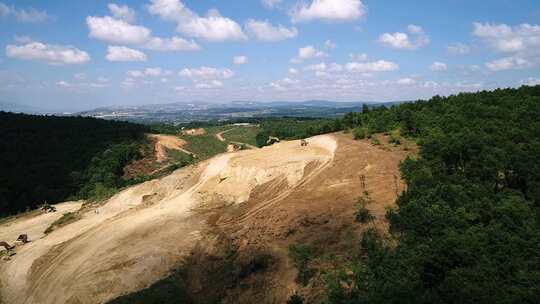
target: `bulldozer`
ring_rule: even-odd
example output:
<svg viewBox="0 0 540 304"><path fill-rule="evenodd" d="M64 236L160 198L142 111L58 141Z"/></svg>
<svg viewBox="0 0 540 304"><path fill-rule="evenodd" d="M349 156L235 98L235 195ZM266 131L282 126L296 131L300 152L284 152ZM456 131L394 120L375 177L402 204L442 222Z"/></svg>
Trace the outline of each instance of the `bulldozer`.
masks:
<svg viewBox="0 0 540 304"><path fill-rule="evenodd" d="M57 208L45 202L41 207L40 209L43 211L45 211L47 213L52 213L58 211L55 209Z"/></svg>
<svg viewBox="0 0 540 304"><path fill-rule="evenodd" d="M266 143L268 144L266 145L271 145L275 143L279 143L280 141L280 139L276 137L270 136L269 137Z"/></svg>

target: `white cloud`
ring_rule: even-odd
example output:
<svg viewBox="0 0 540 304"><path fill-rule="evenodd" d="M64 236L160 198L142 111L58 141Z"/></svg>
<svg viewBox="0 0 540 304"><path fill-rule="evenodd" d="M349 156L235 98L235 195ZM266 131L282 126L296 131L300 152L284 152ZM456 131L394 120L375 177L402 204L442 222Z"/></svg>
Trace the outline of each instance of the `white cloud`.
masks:
<svg viewBox="0 0 540 304"><path fill-rule="evenodd" d="M260 21L249 19L245 26L246 30L250 35L254 36L258 39L264 41L278 41L293 38L297 36L299 31L294 27L290 28L290 29L283 26L282 25L274 26L267 21Z"/></svg>
<svg viewBox="0 0 540 304"><path fill-rule="evenodd" d="M344 22L356 20L365 15L366 13L366 9L361 0L312 0L311 4L302 3L293 9L290 13L293 22L305 22L317 20L320 20L328 22Z"/></svg>
<svg viewBox="0 0 540 304"><path fill-rule="evenodd" d="M142 46L143 48L156 51L194 51L202 49L195 41L191 40L189 41L179 37L175 36L171 38L165 38L153 37L147 42Z"/></svg>
<svg viewBox="0 0 540 304"><path fill-rule="evenodd" d="M264 7L269 9L273 9L277 7L281 4L283 0L261 0L262 3Z"/></svg>
<svg viewBox="0 0 540 304"><path fill-rule="evenodd" d="M323 57L327 56L327 54L321 51L317 50L317 49L310 45L310 46L303 47L298 50L298 58L303 59L309 59L319 57Z"/></svg>
<svg viewBox="0 0 540 304"><path fill-rule="evenodd" d="M228 79L234 76L234 72L229 69L220 69L208 67L204 67L197 68L191 68L193 69L186 68L180 71L178 75L192 79Z"/></svg>
<svg viewBox="0 0 540 304"><path fill-rule="evenodd" d="M46 44L39 42L31 42L21 45L6 45L6 56L26 60L31 60L40 61L55 65L74 64L81 64L90 61L90 56L86 52L71 46L57 45Z"/></svg>
<svg viewBox="0 0 540 304"><path fill-rule="evenodd" d="M365 73L376 72L380 72L393 71L399 69L399 65L393 62L382 60L371 62L350 62L345 65L345 67L348 71L355 72Z"/></svg>
<svg viewBox="0 0 540 304"><path fill-rule="evenodd" d="M464 55L469 53L470 51L470 47L462 43L456 43L449 45L447 48L448 53L455 55Z"/></svg>
<svg viewBox="0 0 540 304"><path fill-rule="evenodd" d="M219 88L223 87L223 82L218 80L211 80L213 81L205 82L199 82L195 84L195 87L199 89L212 89Z"/></svg>
<svg viewBox="0 0 540 304"><path fill-rule="evenodd" d="M447 64L440 62L435 62L430 66L430 70L435 71L441 72L442 71L447 71L448 67Z"/></svg>
<svg viewBox="0 0 540 304"><path fill-rule="evenodd" d="M429 44L430 40L421 27L416 25L409 25L407 29L409 34L401 32L389 33L385 33L379 36L379 41L382 45L393 48L400 49L415 50ZM414 37L414 40L410 39Z"/></svg>
<svg viewBox="0 0 540 304"><path fill-rule="evenodd" d="M328 50L334 50L337 46L334 42L330 40L326 40L325 43L325 48Z"/></svg>
<svg viewBox="0 0 540 304"><path fill-rule="evenodd" d="M101 17L96 17L88 16L86 20L90 32L89 36L93 38L112 43L125 44L142 44L149 40L151 33L151 31L142 26L132 25L123 20L115 19L109 16Z"/></svg>
<svg viewBox="0 0 540 304"><path fill-rule="evenodd" d="M71 84L67 82L62 80L63 81L60 81L56 82L56 85L62 87L71 87Z"/></svg>
<svg viewBox="0 0 540 304"><path fill-rule="evenodd" d="M187 8L180 0L151 0L151 5L148 6L148 10L151 14L160 16L163 20L177 22L177 31L189 36L203 39L214 42L234 40L244 40L246 37L239 24L229 18L221 16L218 10L213 9L209 11L205 17L201 17Z"/></svg>
<svg viewBox="0 0 540 304"><path fill-rule="evenodd" d="M147 61L147 56L143 52L123 46L109 46L107 56L106 54L106 59L110 61L120 62L137 61Z"/></svg>
<svg viewBox="0 0 540 304"><path fill-rule="evenodd" d="M305 71L325 71L327 69L327 65L323 62L323 63L309 65L305 67L304 68Z"/></svg>
<svg viewBox="0 0 540 304"><path fill-rule="evenodd" d="M368 55L366 53L354 54L352 53L348 56L354 61L364 61L368 60Z"/></svg>
<svg viewBox="0 0 540 304"><path fill-rule="evenodd" d="M531 67L533 64L527 60L523 58L517 57L505 57L500 59L499 59L486 63L486 67L490 70L495 72L497 71L501 71L515 69L519 69Z"/></svg>
<svg viewBox="0 0 540 304"><path fill-rule="evenodd" d="M294 75L298 74L298 70L294 68L289 68L288 71L289 74Z"/></svg>
<svg viewBox="0 0 540 304"><path fill-rule="evenodd" d="M233 59L233 63L237 65L242 65L247 63L248 61L248 57L244 56L235 56Z"/></svg>
<svg viewBox="0 0 540 304"><path fill-rule="evenodd" d="M476 22L472 24L474 28L473 35L479 38L496 51L509 53L523 51L529 48L540 47L540 26L538 25L523 24L514 27L504 24L490 24L488 23L484 24Z"/></svg>
<svg viewBox="0 0 540 304"><path fill-rule="evenodd" d="M475 22L473 25L473 30L472 34L486 44L491 49L497 52L506 54L508 56L486 63L486 67L492 71L499 71L534 67L540 64L540 25L522 24L513 27L506 24L499 24L481 23Z"/></svg>
<svg viewBox="0 0 540 304"><path fill-rule="evenodd" d="M37 23L46 21L49 17L46 11L41 11L31 8L27 10L23 9L18 9L12 5L10 6L0 2L0 17L8 17L13 16L17 21L25 23Z"/></svg>
<svg viewBox="0 0 540 304"><path fill-rule="evenodd" d="M135 20L135 14L134 10L133 10L126 5L121 6L113 3L107 4L109 9L114 18L117 19L122 20L128 23L133 23Z"/></svg>
<svg viewBox="0 0 540 304"><path fill-rule="evenodd" d="M171 71L160 69L162 68L156 67L152 67L154 68L146 68L143 70L130 70L126 72L126 75L130 78L155 77L166 76L168 76L172 74L172 72Z"/></svg>
<svg viewBox="0 0 540 304"><path fill-rule="evenodd" d="M414 79L410 78L402 78L397 81L397 84L402 85L412 85L416 84L416 81Z"/></svg>

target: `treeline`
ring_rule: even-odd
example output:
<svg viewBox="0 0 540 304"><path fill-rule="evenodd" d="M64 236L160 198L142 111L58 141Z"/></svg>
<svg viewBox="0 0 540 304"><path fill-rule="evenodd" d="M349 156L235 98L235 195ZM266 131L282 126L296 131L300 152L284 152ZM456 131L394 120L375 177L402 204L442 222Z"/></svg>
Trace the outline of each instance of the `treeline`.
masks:
<svg viewBox="0 0 540 304"><path fill-rule="evenodd" d="M408 159L401 166L402 173L408 188L397 201L398 209L386 213L391 225L392 242L369 229L363 236L360 247L361 257L352 263L353 276L335 277L337 281L344 280L349 284L338 284L329 279L329 303L538 303L540 299L540 118L540 86L455 95L445 98L437 96L430 100L404 104L390 108L365 109L362 113L352 113L345 116L343 123L347 128L362 128L370 132L386 132L400 128L402 135L417 138L421 148L420 158Z"/></svg>
<svg viewBox="0 0 540 304"><path fill-rule="evenodd" d="M259 147L265 146L269 137L276 137L280 139L299 139L336 131L343 129L342 120L340 119L309 119L287 118L283 118L279 119L266 119L260 122L260 131L256 137L256 142Z"/></svg>
<svg viewBox="0 0 540 304"><path fill-rule="evenodd" d="M125 163L139 156L138 143L143 140L146 127L135 124L79 117L40 116L0 112L0 167L2 171L0 175L0 217L34 208L45 201L50 203L62 201L71 198L87 198L94 195L100 195L121 184L121 171Z"/></svg>

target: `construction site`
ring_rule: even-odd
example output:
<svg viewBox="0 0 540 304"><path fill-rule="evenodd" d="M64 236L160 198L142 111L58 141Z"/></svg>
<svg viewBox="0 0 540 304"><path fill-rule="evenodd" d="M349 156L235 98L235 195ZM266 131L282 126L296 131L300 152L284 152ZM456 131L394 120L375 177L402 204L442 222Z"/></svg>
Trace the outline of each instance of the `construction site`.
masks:
<svg viewBox="0 0 540 304"><path fill-rule="evenodd" d="M170 275L177 266L191 259L197 254L218 258L226 255L224 248L233 248L236 255L248 260L256 252L271 256L272 266L261 276L242 275L239 283L227 289L222 298L223 303L285 303L290 296L297 292L316 299L319 287L316 279L306 286L298 283L298 271L288 257L287 249L291 244L302 243L316 244L337 252L351 240L339 236L358 235L367 228L376 228L382 235L389 229L385 214L405 187L399 175L399 163L415 150L406 145L396 146L389 144L386 136L380 135L381 144L375 146L368 140L353 140L351 134L335 133L300 140L284 141L271 137L272 145L259 149L241 149L234 147L212 158L177 170L167 176L127 188L106 201L94 203L76 201L44 206L39 210L0 223L0 303L104 303L145 289ZM209 288L204 278L193 275L188 283L190 294L202 299ZM366 196L370 198L366 207L374 218L366 223L354 221L359 199ZM169 149L183 149L181 143L160 136L157 146L159 160L166 158L160 144ZM75 216L46 234L47 229L67 214Z"/></svg>

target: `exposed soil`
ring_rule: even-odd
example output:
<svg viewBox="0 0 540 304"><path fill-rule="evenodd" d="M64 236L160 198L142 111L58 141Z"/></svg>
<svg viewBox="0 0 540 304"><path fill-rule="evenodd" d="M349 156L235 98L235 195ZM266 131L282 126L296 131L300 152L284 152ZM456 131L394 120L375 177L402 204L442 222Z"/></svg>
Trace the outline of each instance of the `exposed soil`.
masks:
<svg viewBox="0 0 540 304"><path fill-rule="evenodd" d="M260 276L247 276L242 278L243 285L230 288L224 301L230 303L284 303L292 292L300 288L295 282L296 271L287 257L287 245L299 242L315 242L336 250L344 246L339 237L347 231L359 232L368 226L354 222L357 200L366 190L373 202L366 207L377 217L371 225L384 232L388 227L384 217L386 208L393 206L396 196L405 188L399 177L398 164L410 152L384 143L375 147L368 141L353 141L348 134L319 135L308 140L309 145L303 148L298 141L283 142L257 150L247 150L219 155L207 161L177 170L169 176L132 187L116 195L103 205L82 213L81 219L56 230L46 236L39 232L58 218L52 218L36 229L28 218L0 225L0 240L9 223L12 232L4 237L37 229L28 235L34 241L17 249L17 253L10 261L0 262L0 293L5 303L100 303L140 290L169 275L171 270L197 249L216 254L225 239L232 244L240 257L244 256L249 261L250 252L266 252L275 259L271 270ZM159 137L162 146L181 148L183 143L166 137Z"/></svg>

